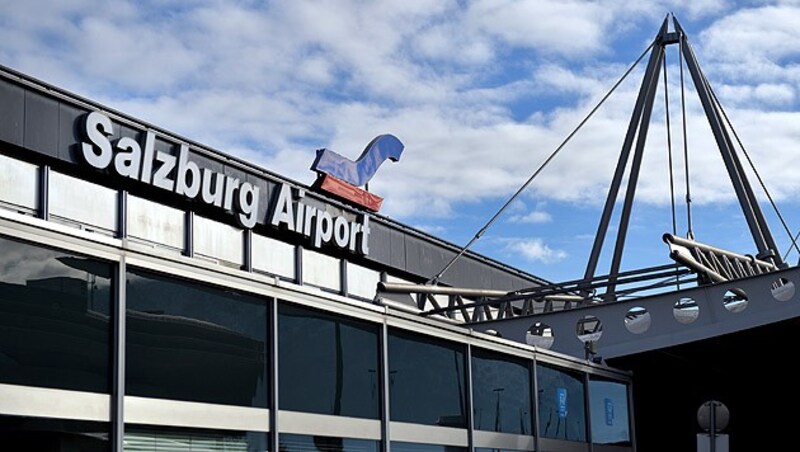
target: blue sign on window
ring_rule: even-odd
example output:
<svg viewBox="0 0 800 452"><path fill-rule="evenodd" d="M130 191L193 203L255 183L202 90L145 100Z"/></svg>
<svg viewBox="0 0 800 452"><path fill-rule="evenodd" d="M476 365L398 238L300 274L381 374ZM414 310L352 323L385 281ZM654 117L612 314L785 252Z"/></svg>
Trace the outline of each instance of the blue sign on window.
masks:
<svg viewBox="0 0 800 452"><path fill-rule="evenodd" d="M605 422L607 426L613 426L614 416L614 404L613 400L609 398L604 398L605 406Z"/></svg>
<svg viewBox="0 0 800 452"><path fill-rule="evenodd" d="M556 388L556 393L558 416L561 419L566 419L567 415L567 392L566 388Z"/></svg>

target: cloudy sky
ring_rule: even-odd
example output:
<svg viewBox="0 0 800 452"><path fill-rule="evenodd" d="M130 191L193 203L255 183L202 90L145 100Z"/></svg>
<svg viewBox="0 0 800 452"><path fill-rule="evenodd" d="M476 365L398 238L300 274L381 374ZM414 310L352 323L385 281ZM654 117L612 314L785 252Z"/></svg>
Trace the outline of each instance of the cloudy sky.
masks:
<svg viewBox="0 0 800 452"><path fill-rule="evenodd" d="M667 13L673 11L683 25L705 72L793 232L800 230L800 99L800 1L667 0L643 2L616 0L443 0L197 1L0 0L0 63L297 180L310 184L315 176L309 169L316 148L327 147L354 159L374 136L391 132L407 145L400 163L383 165L369 188L386 199L382 213L461 245L466 243L582 119L649 44ZM625 81L605 105L473 249L551 280L564 280L582 276L605 197L642 75L640 67ZM687 82L686 115L695 236L701 241L743 253L756 252L697 98ZM623 268L669 262L661 235L672 230L664 91L658 91ZM678 56L673 45L667 55L679 235L687 232ZM782 252L788 250L788 236L765 203L764 208ZM616 233L612 227L606 248L610 253ZM608 271L607 259L601 262L598 273Z"/></svg>

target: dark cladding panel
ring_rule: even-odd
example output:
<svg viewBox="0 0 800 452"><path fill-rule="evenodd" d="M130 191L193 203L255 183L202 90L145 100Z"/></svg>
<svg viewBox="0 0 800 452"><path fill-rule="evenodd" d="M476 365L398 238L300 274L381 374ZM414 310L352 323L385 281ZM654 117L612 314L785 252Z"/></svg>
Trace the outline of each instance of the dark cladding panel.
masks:
<svg viewBox="0 0 800 452"><path fill-rule="evenodd" d="M457 287L472 288L486 288L490 287L491 276L490 273L492 269L484 264L468 258L463 257L454 263L452 267L445 275L441 282ZM452 253L447 253L447 262L448 261L456 254Z"/></svg>
<svg viewBox="0 0 800 452"><path fill-rule="evenodd" d="M0 80L0 105L3 105L0 109L0 140L19 146L23 145L24 115L24 102L25 94L24 89L10 82Z"/></svg>
<svg viewBox="0 0 800 452"><path fill-rule="evenodd" d="M268 181L262 177L248 173L246 176L246 181L255 187L257 187L259 191L259 211L257 221L257 223L262 224L268 223L267 214L269 201L270 201L272 192L275 188L276 184Z"/></svg>
<svg viewBox="0 0 800 452"><path fill-rule="evenodd" d="M199 168L208 169L218 173L223 173L224 169L224 164L220 161L216 159L213 159L197 152L190 152L189 156L190 160L198 164Z"/></svg>
<svg viewBox="0 0 800 452"><path fill-rule="evenodd" d="M23 145L30 150L55 157L58 157L58 136L59 114L59 103L53 99L28 90L25 94L25 119Z"/></svg>
<svg viewBox="0 0 800 452"><path fill-rule="evenodd" d="M405 241L405 248L407 261L406 268L408 272L421 276L428 277L433 276L439 272L448 262L446 252L440 247L416 237L410 236L406 236Z"/></svg>
<svg viewBox="0 0 800 452"><path fill-rule="evenodd" d="M80 163L83 161L80 155L80 142L84 139L80 130L81 125L79 120L87 111L62 102L59 107L58 151L58 157L62 160L68 161L74 163ZM114 131L116 133L119 127L115 124Z"/></svg>
<svg viewBox="0 0 800 452"><path fill-rule="evenodd" d="M391 252L391 246L393 231L381 223L375 222L370 222L369 248L369 254L367 258L372 261L387 265L392 265Z"/></svg>

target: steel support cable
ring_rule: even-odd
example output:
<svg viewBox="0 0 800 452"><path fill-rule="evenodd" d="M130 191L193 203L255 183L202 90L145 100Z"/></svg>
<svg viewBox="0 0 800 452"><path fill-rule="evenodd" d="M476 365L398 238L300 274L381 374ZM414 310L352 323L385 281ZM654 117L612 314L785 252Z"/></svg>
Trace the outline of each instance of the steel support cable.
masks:
<svg viewBox="0 0 800 452"><path fill-rule="evenodd" d="M674 183L673 160L670 115L669 102L668 70L666 50L665 50L663 62L664 82L665 116L666 124L669 174L670 197L672 226L672 231L673 235L677 235L677 224ZM680 290L680 279L676 276L675 282L678 290ZM675 268L678 268L677 263Z"/></svg>
<svg viewBox="0 0 800 452"><path fill-rule="evenodd" d="M800 256L800 247L798 247L797 240L798 237L793 235L784 218L773 199L764 182L760 174L756 168L748 152L744 146L732 124L725 110L719 101L714 90L709 86L709 90L714 101L720 110L728 127L731 131L737 143L741 149L759 183L789 238L791 242L783 259L785 261L793 246Z"/></svg>
<svg viewBox="0 0 800 452"><path fill-rule="evenodd" d="M692 220L691 204L692 202L690 186L689 160L688 149L687 121L686 116L685 88L684 73L683 39L681 35L679 42L679 58L680 74L681 96L682 123L684 159L685 177L685 198L687 209L687 238L694 241L694 236Z"/></svg>
<svg viewBox="0 0 800 452"><path fill-rule="evenodd" d="M499 209L491 218L475 235L445 266L437 275L426 282L432 284L437 284L440 279L452 266L456 261L464 255L467 251L495 222L499 217L510 205L532 182L540 173L555 157L596 112L635 68L653 47L657 41L653 40L650 44L601 99L584 118L526 181Z"/></svg>

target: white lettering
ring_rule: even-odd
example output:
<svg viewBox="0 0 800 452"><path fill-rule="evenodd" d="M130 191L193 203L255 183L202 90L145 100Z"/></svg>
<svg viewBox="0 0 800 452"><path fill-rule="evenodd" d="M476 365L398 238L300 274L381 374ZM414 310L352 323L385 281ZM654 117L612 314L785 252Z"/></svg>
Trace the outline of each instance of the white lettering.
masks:
<svg viewBox="0 0 800 452"><path fill-rule="evenodd" d="M153 185L169 191L173 191L174 185L174 180L170 179L169 175L175 167L176 157L160 151L157 151L155 155L156 161L162 163L153 176Z"/></svg>
<svg viewBox="0 0 800 452"><path fill-rule="evenodd" d="M179 150L178 167L176 178L176 186L175 191L179 194L184 195L190 198L195 198L199 193L201 186L201 173L197 164L188 159L189 151L187 145L181 145ZM190 175L191 183L187 182L187 175Z"/></svg>
<svg viewBox="0 0 800 452"><path fill-rule="evenodd" d="M98 112L90 112L85 119L85 133L90 143L82 143L82 148L84 159L92 166L98 169L104 169L108 167L112 160L113 154L111 144L107 137L112 136L112 124L110 119L106 116Z"/></svg>
<svg viewBox="0 0 800 452"><path fill-rule="evenodd" d="M139 144L133 139L129 137L123 137L117 140L115 147L119 150L114 159L114 167L118 174L122 176L137 179L140 170L141 156L141 150Z"/></svg>

